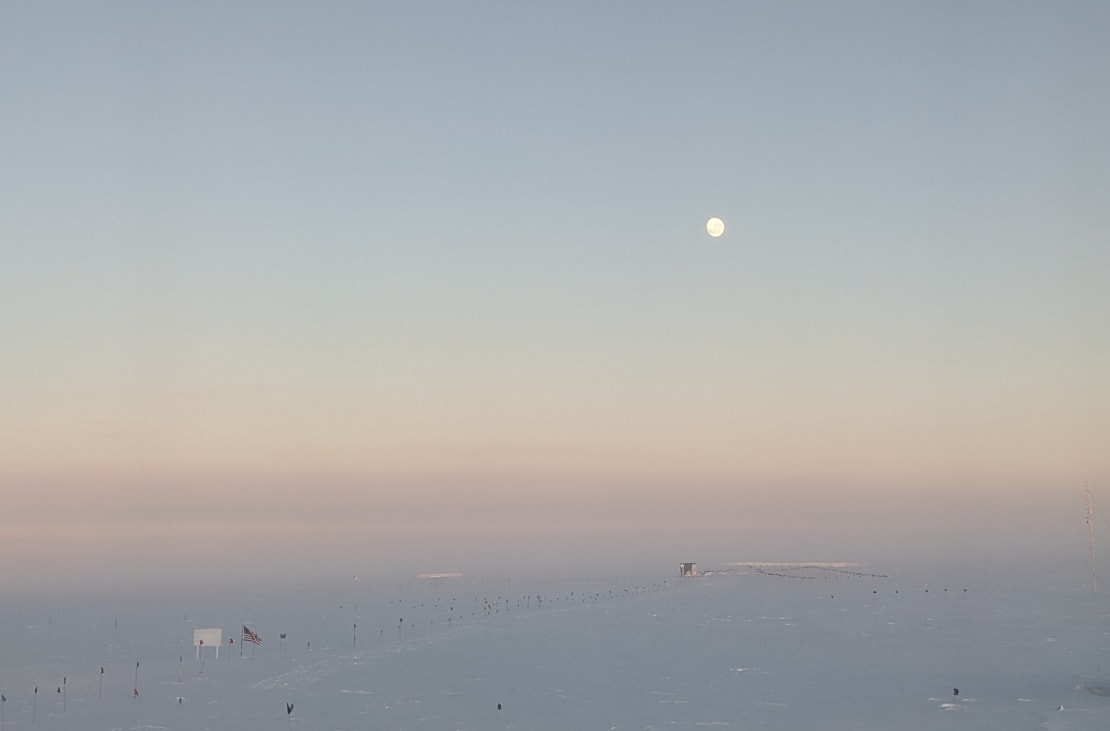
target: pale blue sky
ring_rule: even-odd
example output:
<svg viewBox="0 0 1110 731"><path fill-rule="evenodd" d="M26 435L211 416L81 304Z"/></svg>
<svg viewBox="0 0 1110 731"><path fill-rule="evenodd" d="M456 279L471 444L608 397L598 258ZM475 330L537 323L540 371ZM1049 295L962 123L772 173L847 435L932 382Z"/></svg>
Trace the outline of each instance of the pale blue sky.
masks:
<svg viewBox="0 0 1110 731"><path fill-rule="evenodd" d="M0 416L0 492L45 482L60 491L166 478L209 487L230 475L471 476L512 475L523 492L569 474L579 486L655 475L736 495L772 483L804 484L815 493L854 484L886 494L941 489L1073 490L1083 479L1110 480L1110 205L1110 7L1104 3L1 3L0 8L0 330L5 413ZM725 237L708 239L703 221L714 214L727 221Z"/></svg>

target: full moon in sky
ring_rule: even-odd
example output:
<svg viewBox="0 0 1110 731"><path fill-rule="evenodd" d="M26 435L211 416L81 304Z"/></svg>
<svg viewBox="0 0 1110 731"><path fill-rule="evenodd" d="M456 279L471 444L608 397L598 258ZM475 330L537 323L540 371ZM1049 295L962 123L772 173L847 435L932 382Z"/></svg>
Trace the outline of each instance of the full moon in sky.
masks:
<svg viewBox="0 0 1110 731"><path fill-rule="evenodd" d="M723 233L725 228L724 223L720 218L712 217L706 222L706 230L709 235L714 238L720 237Z"/></svg>

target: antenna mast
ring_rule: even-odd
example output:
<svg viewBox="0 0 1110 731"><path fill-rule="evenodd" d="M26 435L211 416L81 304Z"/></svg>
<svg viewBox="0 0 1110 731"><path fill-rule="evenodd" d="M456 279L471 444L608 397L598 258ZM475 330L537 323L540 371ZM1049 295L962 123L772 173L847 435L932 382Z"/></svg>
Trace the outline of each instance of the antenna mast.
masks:
<svg viewBox="0 0 1110 731"><path fill-rule="evenodd" d="M1095 567L1095 558L1093 528L1093 520L1092 501L1091 494L1088 483L1085 481L1084 488L1087 510L1087 514L1086 518L1088 531L1089 555L1089 568L1091 576L1091 580L1092 590L1097 592L1097 581Z"/></svg>

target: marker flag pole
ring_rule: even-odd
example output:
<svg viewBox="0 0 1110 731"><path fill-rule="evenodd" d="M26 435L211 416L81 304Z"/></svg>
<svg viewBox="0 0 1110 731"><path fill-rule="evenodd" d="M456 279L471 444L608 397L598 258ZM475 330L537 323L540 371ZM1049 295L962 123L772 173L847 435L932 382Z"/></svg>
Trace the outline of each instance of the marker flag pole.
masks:
<svg viewBox="0 0 1110 731"><path fill-rule="evenodd" d="M140 665L139 661L136 661L135 676L135 681L134 685L133 698L137 699L139 695L138 685L139 669Z"/></svg>
<svg viewBox="0 0 1110 731"><path fill-rule="evenodd" d="M34 725L37 711L37 702L38 688L37 684L34 688L34 694L33 707L32 722Z"/></svg>
<svg viewBox="0 0 1110 731"><path fill-rule="evenodd" d="M102 687L104 671L104 667L101 665L100 670L98 688L98 702L100 702L102 694Z"/></svg>

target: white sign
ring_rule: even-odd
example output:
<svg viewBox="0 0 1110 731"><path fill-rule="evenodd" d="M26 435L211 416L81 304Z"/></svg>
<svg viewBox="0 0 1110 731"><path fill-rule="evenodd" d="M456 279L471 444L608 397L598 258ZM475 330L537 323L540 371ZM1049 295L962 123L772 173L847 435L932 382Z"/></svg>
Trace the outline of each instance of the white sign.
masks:
<svg viewBox="0 0 1110 731"><path fill-rule="evenodd" d="M219 650L222 643L222 629L194 629L194 645L197 649L197 656L199 659L201 647L216 647L216 657L219 658Z"/></svg>

